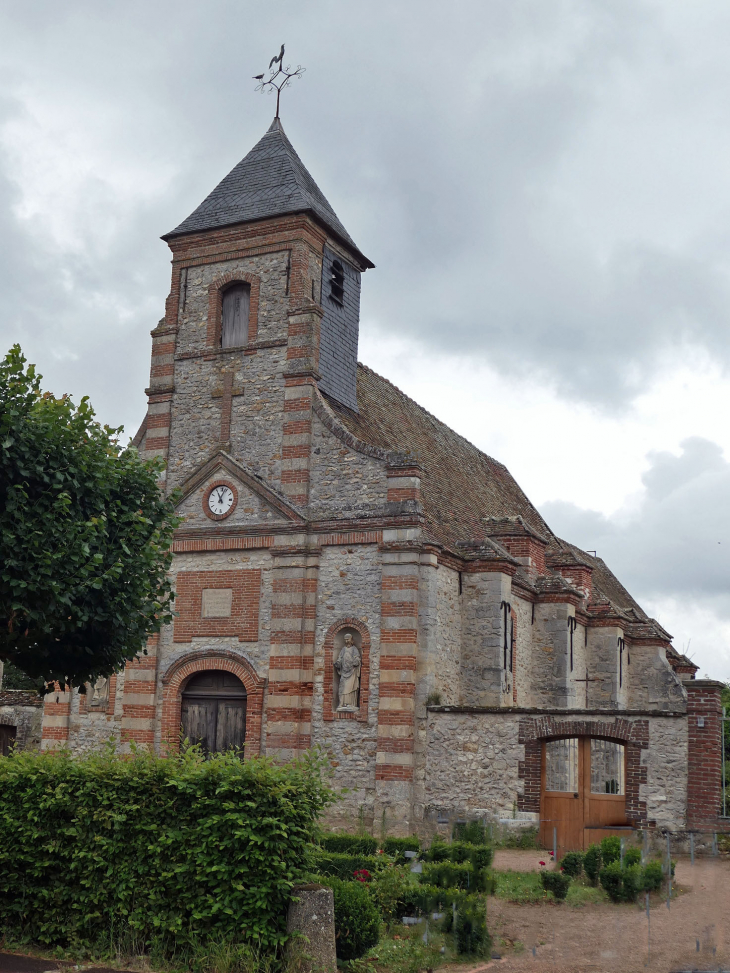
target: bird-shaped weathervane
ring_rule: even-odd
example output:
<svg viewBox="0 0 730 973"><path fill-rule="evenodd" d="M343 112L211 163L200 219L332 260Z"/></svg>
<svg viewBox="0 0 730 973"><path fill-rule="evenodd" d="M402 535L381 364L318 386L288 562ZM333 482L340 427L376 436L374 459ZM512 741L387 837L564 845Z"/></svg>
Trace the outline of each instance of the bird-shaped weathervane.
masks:
<svg viewBox="0 0 730 973"><path fill-rule="evenodd" d="M286 45L282 44L279 54L272 58L269 65L269 77L265 81L265 73L253 77L259 82L255 90L262 92L266 91L271 92L275 90L277 94L276 111L276 118L279 118L280 95L282 90L290 84L292 78L300 78L305 71L299 64L294 71L288 64L285 68L283 62Z"/></svg>

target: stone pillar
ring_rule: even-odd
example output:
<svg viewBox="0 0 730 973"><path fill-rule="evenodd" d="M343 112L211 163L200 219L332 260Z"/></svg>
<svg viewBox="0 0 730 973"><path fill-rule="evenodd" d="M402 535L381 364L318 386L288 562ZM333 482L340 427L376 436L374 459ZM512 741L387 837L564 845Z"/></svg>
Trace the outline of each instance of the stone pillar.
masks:
<svg viewBox="0 0 730 973"><path fill-rule="evenodd" d="M68 742L72 692L70 688L61 689L60 685L56 684L54 691L45 695L42 728L41 750L63 747Z"/></svg>
<svg viewBox="0 0 730 973"><path fill-rule="evenodd" d="M294 887L287 918L287 934L295 937L290 940L287 948L293 959L299 959L298 969L303 973L336 973L336 956L333 891L329 888L313 884Z"/></svg>
<svg viewBox="0 0 730 973"><path fill-rule="evenodd" d="M147 641L147 654L141 654L125 664L122 702L121 735L122 752L129 752L132 743L141 748L153 750L155 739L156 709L155 702L159 636L155 635Z"/></svg>
<svg viewBox="0 0 730 973"><path fill-rule="evenodd" d="M412 827L413 782L414 778L414 719L418 638L419 552L415 547L398 544L397 531L385 531L382 558L382 582L378 728L376 760L376 828L384 812L390 824L397 823L398 830L408 834Z"/></svg>
<svg viewBox="0 0 730 973"><path fill-rule="evenodd" d="M689 828L716 827L718 817L721 812L721 750L722 714L721 697L722 683L711 680L689 680L683 685L687 692L688 744L687 823Z"/></svg>
<svg viewBox="0 0 730 973"><path fill-rule="evenodd" d="M460 705L485 706L512 705L512 680L509 665L509 643L507 653L507 669L504 665L504 619L503 602L511 602L511 578L500 571L463 572L462 645ZM508 640L510 630L508 614Z"/></svg>
<svg viewBox="0 0 730 973"><path fill-rule="evenodd" d="M280 550L271 548L273 563L271 623L268 695L266 708L267 728L266 753L283 760L291 759L310 747L314 674L314 646L319 565L319 551L303 544L305 536L290 539L303 545Z"/></svg>
<svg viewBox="0 0 730 973"><path fill-rule="evenodd" d="M321 318L324 312L319 305L311 303L289 314L288 328L287 361L284 374L285 385L284 418L282 433L281 489L291 502L301 507L307 507L309 494L309 476L312 424L312 405L318 375Z"/></svg>

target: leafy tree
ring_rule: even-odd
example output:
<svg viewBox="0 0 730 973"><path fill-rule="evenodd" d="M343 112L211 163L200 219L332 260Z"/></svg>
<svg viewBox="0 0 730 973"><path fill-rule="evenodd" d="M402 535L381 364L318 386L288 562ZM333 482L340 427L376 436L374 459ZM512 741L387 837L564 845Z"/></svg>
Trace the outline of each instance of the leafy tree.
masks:
<svg viewBox="0 0 730 973"><path fill-rule="evenodd" d="M15 345L0 364L0 658L12 663L33 679L80 685L117 670L146 647L147 638L171 620L170 543L177 520L174 511L175 498L165 498L157 484L162 463L141 461L135 449L118 446L121 430L99 424L86 397L76 406L66 394L60 398L41 392L40 377Z"/></svg>
<svg viewBox="0 0 730 973"><path fill-rule="evenodd" d="M45 682L41 679L32 679L10 662L5 662L2 683L2 690L24 690L29 691L42 689Z"/></svg>

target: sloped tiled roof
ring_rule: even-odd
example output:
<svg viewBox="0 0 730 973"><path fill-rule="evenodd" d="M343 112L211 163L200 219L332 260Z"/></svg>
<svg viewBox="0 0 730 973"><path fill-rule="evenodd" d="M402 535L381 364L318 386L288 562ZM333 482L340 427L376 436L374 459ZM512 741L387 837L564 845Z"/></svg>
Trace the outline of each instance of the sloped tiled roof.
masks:
<svg viewBox="0 0 730 973"><path fill-rule="evenodd" d="M421 500L428 533L450 550L463 552L465 541L487 541L496 524L510 517L516 531L521 517L527 529L548 541L548 561L556 565L574 563L592 567L592 604L608 603L630 622L647 623L659 637L670 636L647 615L599 557L589 554L555 535L504 465L484 453L424 409L384 378L362 364L358 364L357 375L358 414L331 399L327 402L342 424L360 441L383 450L411 453L421 466ZM557 573L549 571L547 575L532 584L539 590L577 590Z"/></svg>
<svg viewBox="0 0 730 973"><path fill-rule="evenodd" d="M374 266L359 250L299 157L285 133L279 119L275 118L267 132L253 148L182 223L163 237L166 241L180 235L224 227L234 224L301 212L310 212L338 238L357 254L367 266Z"/></svg>
<svg viewBox="0 0 730 973"><path fill-rule="evenodd" d="M458 541L487 539L487 534L482 519L486 517L503 517L519 514L539 534L552 535L543 519L504 466L482 452L420 406L385 379L365 366L357 364L357 399L360 412L356 413L329 399L330 406L350 432L368 444L385 449L415 454L422 467L421 499L429 531L436 539L452 549Z"/></svg>

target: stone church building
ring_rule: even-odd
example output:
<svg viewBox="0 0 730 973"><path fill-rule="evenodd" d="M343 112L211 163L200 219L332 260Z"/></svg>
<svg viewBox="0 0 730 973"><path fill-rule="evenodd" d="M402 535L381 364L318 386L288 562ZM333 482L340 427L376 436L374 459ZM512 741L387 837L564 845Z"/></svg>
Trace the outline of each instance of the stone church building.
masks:
<svg viewBox="0 0 730 973"><path fill-rule="evenodd" d="M556 826L560 847L579 847L612 829L652 826L674 830L717 825L720 780L718 683L694 679L696 667L672 648L669 634L643 611L602 560L557 537L502 464L483 453L357 359L361 276L374 266L354 242L275 120L261 140L185 221L163 237L172 252L172 281L164 317L153 331L148 413L134 441L142 456L166 459L165 491L180 490L182 523L173 539L176 619L122 672L89 688L86 695L58 692L46 697L42 744L84 752L110 739L175 753L182 735L213 751L236 746L248 758L262 753L286 760L320 744L335 761L335 782L350 789L335 811L343 823L388 821L395 832L427 831L431 823L464 815L534 820L550 843Z"/></svg>

